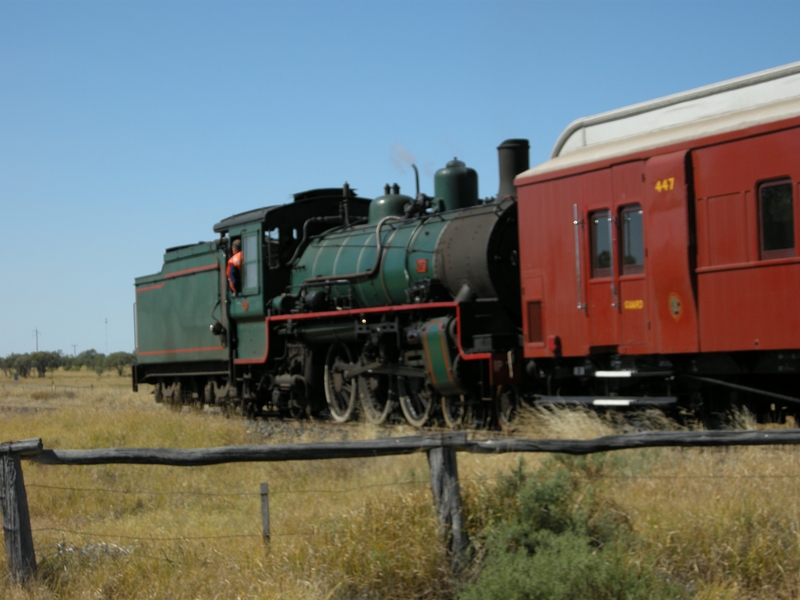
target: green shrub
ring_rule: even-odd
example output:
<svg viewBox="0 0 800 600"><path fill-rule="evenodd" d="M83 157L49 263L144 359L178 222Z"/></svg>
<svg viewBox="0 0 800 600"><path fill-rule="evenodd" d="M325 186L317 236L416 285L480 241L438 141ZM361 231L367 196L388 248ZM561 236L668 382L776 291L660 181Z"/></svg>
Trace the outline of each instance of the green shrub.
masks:
<svg viewBox="0 0 800 600"><path fill-rule="evenodd" d="M518 491L518 510L504 522L489 526L485 534L485 554L475 581L463 587L458 597L464 600L500 598L514 600L594 598L599 599L656 598L673 598L682 596L681 591L659 577L652 566L631 561L629 550L637 544L626 515L617 509L612 502L601 498L587 476L587 463L584 459L571 461L559 460L551 462L531 476L522 478L516 473L499 484L503 492L514 486L508 481L523 482Z"/></svg>

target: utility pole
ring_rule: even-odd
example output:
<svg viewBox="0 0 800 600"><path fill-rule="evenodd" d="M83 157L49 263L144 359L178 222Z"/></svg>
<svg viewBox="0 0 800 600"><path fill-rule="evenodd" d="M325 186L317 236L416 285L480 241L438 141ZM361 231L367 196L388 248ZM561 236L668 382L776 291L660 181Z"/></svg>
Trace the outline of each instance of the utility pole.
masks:
<svg viewBox="0 0 800 600"><path fill-rule="evenodd" d="M73 357L76 357L76 350L77 344L72 344L73 350Z"/></svg>
<svg viewBox="0 0 800 600"><path fill-rule="evenodd" d="M40 334L40 332L38 332L38 326L33 332L36 338L36 352L38 352L38 338Z"/></svg>
<svg viewBox="0 0 800 600"><path fill-rule="evenodd" d="M108 355L108 320L106 316L105 321L105 354Z"/></svg>

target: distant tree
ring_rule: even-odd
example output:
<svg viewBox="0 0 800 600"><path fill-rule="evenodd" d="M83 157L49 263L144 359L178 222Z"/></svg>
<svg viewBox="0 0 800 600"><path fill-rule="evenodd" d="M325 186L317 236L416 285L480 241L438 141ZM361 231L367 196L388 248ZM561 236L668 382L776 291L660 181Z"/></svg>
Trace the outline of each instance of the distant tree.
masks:
<svg viewBox="0 0 800 600"><path fill-rule="evenodd" d="M40 378L45 377L47 370L53 370L57 369L60 363L60 355L56 352L51 352L39 351L30 355L30 361L32 365L36 370Z"/></svg>
<svg viewBox="0 0 800 600"><path fill-rule="evenodd" d="M121 377L126 367L136 364L136 357L134 353L124 352L116 352L107 356L91 348L75 356L65 356L61 350L52 352L42 351L24 354L12 353L5 357L0 357L0 368L7 377L13 373L27 378L32 370L36 371L38 377L45 377L48 371L52 372L61 366L65 370L78 369L85 367L96 372L100 377L105 370L115 369Z"/></svg>
<svg viewBox="0 0 800 600"><path fill-rule="evenodd" d="M38 351L30 355L30 360L34 369L38 372L38 377L44 377L47 369L48 360L47 353L43 351Z"/></svg>
<svg viewBox="0 0 800 600"><path fill-rule="evenodd" d="M72 369L77 366L75 361L75 357L69 356L61 356L61 362L60 366L66 371L70 371Z"/></svg>
<svg viewBox="0 0 800 600"><path fill-rule="evenodd" d="M6 358L10 363L10 367L21 377L27 378L32 366L31 357L27 354L21 354L13 353Z"/></svg>
<svg viewBox="0 0 800 600"><path fill-rule="evenodd" d="M77 355L74 360L74 364L79 367L85 366L88 368L93 368L97 359L99 355L97 351L93 349L89 349L84 351Z"/></svg>
<svg viewBox="0 0 800 600"><path fill-rule="evenodd" d="M107 356L105 360L105 365L110 369L116 369L119 376L122 376L125 367L136 363L136 358L134 354L126 352L116 352Z"/></svg>

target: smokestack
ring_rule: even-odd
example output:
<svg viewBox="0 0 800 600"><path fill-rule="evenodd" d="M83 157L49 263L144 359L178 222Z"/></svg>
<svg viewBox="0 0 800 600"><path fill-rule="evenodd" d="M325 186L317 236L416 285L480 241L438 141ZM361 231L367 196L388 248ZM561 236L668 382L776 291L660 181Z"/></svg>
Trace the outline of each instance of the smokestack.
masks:
<svg viewBox="0 0 800 600"><path fill-rule="evenodd" d="M529 141L526 139L507 139L498 148L499 174L500 184L497 199L501 200L509 196L516 197L516 189L514 185L514 180L515 176L529 168Z"/></svg>

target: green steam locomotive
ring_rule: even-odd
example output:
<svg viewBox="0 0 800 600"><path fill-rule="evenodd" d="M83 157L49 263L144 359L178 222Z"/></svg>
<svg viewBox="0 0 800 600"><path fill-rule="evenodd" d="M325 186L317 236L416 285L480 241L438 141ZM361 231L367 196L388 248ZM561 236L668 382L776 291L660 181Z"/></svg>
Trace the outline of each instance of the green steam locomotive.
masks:
<svg viewBox="0 0 800 600"><path fill-rule="evenodd" d="M396 183L374 200L358 197L349 186L313 190L295 195L293 202L234 215L214 225L217 240L166 249L161 272L136 279L136 342L138 362L133 374L134 390L141 383L152 384L156 401L173 407L214 405L248 415L314 416L344 422L359 415L373 424L402 419L419 428L438 418L453 428L469 422L506 424L516 407L522 372L517 206L513 177L528 168L528 140L508 140L499 146L501 188L495 198L479 199L477 172L455 159L435 173L433 197L418 192L413 196L401 194ZM228 265L236 239L242 251L238 288L229 281Z"/></svg>

